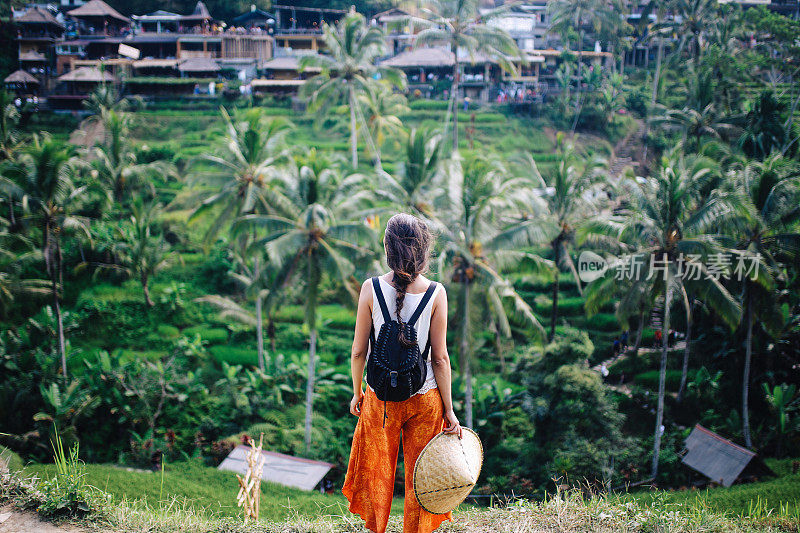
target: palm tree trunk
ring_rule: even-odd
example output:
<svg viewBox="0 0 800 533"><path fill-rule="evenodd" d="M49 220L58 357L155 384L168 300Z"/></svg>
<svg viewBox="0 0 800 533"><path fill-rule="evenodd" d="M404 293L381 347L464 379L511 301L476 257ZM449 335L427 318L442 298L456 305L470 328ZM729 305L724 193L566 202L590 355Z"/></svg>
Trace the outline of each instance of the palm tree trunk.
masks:
<svg viewBox="0 0 800 533"><path fill-rule="evenodd" d="M465 385L465 417L466 427L473 428L473 422L472 396L471 365L469 347L470 311L470 280L467 278L463 284L463 299L462 320L461 343L460 350L462 371Z"/></svg>
<svg viewBox="0 0 800 533"><path fill-rule="evenodd" d="M638 355L638 350L640 346L643 333L644 325L644 307L642 307L639 316L639 321L638 325L636 338L634 346L632 351L634 355Z"/></svg>
<svg viewBox="0 0 800 533"><path fill-rule="evenodd" d="M683 358L681 379L678 393L676 399L678 403L682 402L685 390L688 372L688 365L690 354L690 348L692 329L692 311L693 305L687 309L687 323L685 343Z"/></svg>
<svg viewBox="0 0 800 533"><path fill-rule="evenodd" d="M457 47L452 44L451 49L454 58L453 77L453 81L451 87L451 98L453 101L453 152L457 152L458 148L458 104L459 100L458 96L459 86L459 69L457 53Z"/></svg>
<svg viewBox="0 0 800 533"><path fill-rule="evenodd" d="M559 281L560 245L557 243L553 245L555 261L554 282L552 292L552 298L551 319L549 340L552 341L554 338L557 320L558 304L560 280Z"/></svg>
<svg viewBox="0 0 800 533"><path fill-rule="evenodd" d="M659 375L659 386L657 410L654 440L654 448L652 466L652 476L654 483L658 473L659 460L662 432L665 392L665 384L668 350L670 310L670 304L672 297L672 291L669 268L669 264L667 264L666 281L666 296L664 306L664 316L662 328L662 352Z"/></svg>
<svg viewBox="0 0 800 533"><path fill-rule="evenodd" d="M58 345L63 377L66 382L68 376L65 347L65 339L62 314L60 308L60 304L58 290L58 283L57 279L60 278L61 263L60 258L60 247L56 238L49 235L49 224L48 227L48 237L55 241L54 252L51 261L51 286L53 301L53 309L57 325ZM50 248L49 241L46 247Z"/></svg>
<svg viewBox="0 0 800 533"><path fill-rule="evenodd" d="M263 331L263 324L262 301L261 295L257 295L255 304L256 308L256 321L257 343L258 364L259 368L263 373L265 370L264 346Z"/></svg>
<svg viewBox="0 0 800 533"><path fill-rule="evenodd" d="M495 351L499 357L500 361L501 374L505 374L506 370L506 366L505 355L502 344L500 327L497 323L497 321L493 321L494 337Z"/></svg>
<svg viewBox="0 0 800 533"><path fill-rule="evenodd" d="M650 129L651 115L657 100L663 57L663 51L664 47L663 40L663 36L659 34L656 63L656 69L654 75L650 109L648 111L645 127L645 139L647 138ZM647 143L644 141L643 146L642 163L646 165L647 163ZM660 13L657 19L657 23L660 23ZM648 47L647 56L645 57L649 57L649 45Z"/></svg>
<svg viewBox="0 0 800 533"><path fill-rule="evenodd" d="M147 307L153 307L154 303L151 297L149 290L149 282L146 276L143 275L141 278L141 283L143 290L145 300Z"/></svg>
<svg viewBox="0 0 800 533"><path fill-rule="evenodd" d="M358 166L357 146L357 140L356 117L355 107L356 103L355 92L352 84L349 89L350 122L351 163L354 169Z"/></svg>
<svg viewBox="0 0 800 533"><path fill-rule="evenodd" d="M746 321L747 327L746 348L743 377L742 398L742 427L743 435L746 447L752 448L752 442L749 419L749 392L750 376L752 356L752 332L753 328L752 301L750 291L745 289L747 292L745 302L746 308Z"/></svg>
<svg viewBox="0 0 800 533"><path fill-rule="evenodd" d="M316 351L317 333L316 328L310 329L309 340L309 351L308 374L306 394L305 432L305 442L306 454L310 454L311 446L312 414L313 410L313 396L315 372L315 363Z"/></svg>
<svg viewBox="0 0 800 533"><path fill-rule="evenodd" d="M308 259L307 289L306 306L306 321L309 327L309 351L308 372L306 394L305 435L305 443L306 453L309 454L311 449L311 439L313 404L313 398L315 375L317 334L316 323L316 316L317 294L319 283L319 272L314 263L315 259L313 253Z"/></svg>

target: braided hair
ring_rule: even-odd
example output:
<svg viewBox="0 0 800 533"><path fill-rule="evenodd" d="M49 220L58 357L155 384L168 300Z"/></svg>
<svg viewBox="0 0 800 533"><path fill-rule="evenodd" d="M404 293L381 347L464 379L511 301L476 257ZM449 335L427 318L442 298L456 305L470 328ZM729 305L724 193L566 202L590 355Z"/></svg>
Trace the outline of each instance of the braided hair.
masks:
<svg viewBox="0 0 800 533"><path fill-rule="evenodd" d="M396 318L400 326L399 340L402 345L409 346L414 343L405 337L405 330L401 315L407 288L419 275L427 270L431 245L433 238L431 233L426 224L420 219L412 215L400 212L389 219L385 232L384 241L388 266L393 270L393 283L396 289Z"/></svg>

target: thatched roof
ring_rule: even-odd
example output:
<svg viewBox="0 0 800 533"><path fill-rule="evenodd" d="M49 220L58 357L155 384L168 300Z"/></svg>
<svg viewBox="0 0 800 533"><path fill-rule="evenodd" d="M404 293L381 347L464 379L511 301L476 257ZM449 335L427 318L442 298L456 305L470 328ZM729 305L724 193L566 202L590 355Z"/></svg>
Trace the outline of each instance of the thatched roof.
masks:
<svg viewBox="0 0 800 533"><path fill-rule="evenodd" d="M115 77L111 74L96 67L80 67L63 75L58 78L59 81L82 82L92 82L99 83L105 81L111 82L116 81Z"/></svg>
<svg viewBox="0 0 800 533"><path fill-rule="evenodd" d="M380 63L383 66L400 68L423 67L452 67L454 63L454 58L451 51L440 48L432 48L424 47L403 52Z"/></svg>
<svg viewBox="0 0 800 533"><path fill-rule="evenodd" d="M198 72L215 72L220 70L220 66L213 60L209 58L197 57L199 58L190 58L182 62L178 67L179 71Z"/></svg>
<svg viewBox="0 0 800 533"><path fill-rule="evenodd" d="M48 24L56 26L63 29L64 25L58 21L50 11L37 7L29 8L24 15L14 20L14 22L24 24Z"/></svg>
<svg viewBox="0 0 800 533"><path fill-rule="evenodd" d="M212 18L209 11L206 6L202 1L198 1L192 14L182 17L183 20L196 20L200 21L209 19L213 19Z"/></svg>
<svg viewBox="0 0 800 533"><path fill-rule="evenodd" d="M285 56L281 57L278 57L267 60L261 63L260 68L272 70L284 70L299 71L299 64L300 56ZM318 67L310 67L305 69L305 72L319 72L322 70Z"/></svg>
<svg viewBox="0 0 800 533"><path fill-rule="evenodd" d="M252 21L264 21L268 22L270 21L274 22L275 18L273 15L265 11L251 6L254 8L247 12L238 16L233 19L234 24L239 25L244 25Z"/></svg>
<svg viewBox="0 0 800 533"><path fill-rule="evenodd" d="M23 70L17 70L4 79L5 84L6 83L39 84L40 83L34 76L27 72Z"/></svg>
<svg viewBox="0 0 800 533"><path fill-rule="evenodd" d="M46 56L43 54L34 50L30 50L25 52L20 52L18 58L21 61L46 61Z"/></svg>
<svg viewBox="0 0 800 533"><path fill-rule="evenodd" d="M90 0L87 3L79 7L68 12L69 15L75 17L92 17L113 18L125 22L129 22L129 19L121 14L102 0Z"/></svg>

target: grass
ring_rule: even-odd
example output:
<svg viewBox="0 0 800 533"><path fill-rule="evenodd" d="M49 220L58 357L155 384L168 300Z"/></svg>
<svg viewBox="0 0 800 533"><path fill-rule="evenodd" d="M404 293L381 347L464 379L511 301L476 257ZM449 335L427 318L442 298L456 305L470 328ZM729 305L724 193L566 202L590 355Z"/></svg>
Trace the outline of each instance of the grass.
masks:
<svg viewBox="0 0 800 533"><path fill-rule="evenodd" d="M309 493L269 484L263 485L261 521L247 524L240 518L233 504L236 484L233 474L199 466L195 463L179 463L169 467L165 473L162 493L159 473L131 472L111 467L87 466L87 481L103 491L103 482L115 503L101 508L82 523L100 531L156 533L167 532L203 533L213 531L232 533L330 533L346 531L364 533L363 520L347 511L344 496ZM625 499L601 496L587 498L579 490L554 493L541 502L519 500L489 508L462 506L453 512L453 522L445 521L438 531L539 533L606 532L734 533L799 531L800 515L786 507L774 512L761 510L749 517L717 511L705 500L679 502L646 494L626 495ZM0 476L0 504L11 498L23 505L29 500L23 492L36 492L16 476ZM402 500L394 499L387 532L396 533L402 531ZM37 465L28 471L52 476L53 466ZM192 487L194 499L175 491Z"/></svg>
<svg viewBox="0 0 800 533"><path fill-rule="evenodd" d="M158 507L160 496L163 501L183 502L195 511L218 516L239 516L239 511L235 499L238 488L238 483L233 473L206 466L193 460L166 464L162 489L160 472L134 471L110 465L86 465L86 477L87 483L112 495L116 502L137 500ZM347 512L347 501L339 491L331 495L300 490L273 483L262 483L261 517L267 520L284 520L290 517L316 517L322 514ZM55 465L35 464L24 468L25 475L34 475L47 479L55 474ZM395 498L392 507L392 513L402 513L403 499Z"/></svg>
<svg viewBox="0 0 800 533"><path fill-rule="evenodd" d="M789 466L792 460L767 460L768 466L779 475L779 477L752 483L739 484L728 487L717 487L704 490L662 491L639 492L624 496L622 500L635 498L646 503L661 502L670 504L703 506L716 512L727 512L739 516L760 516L784 514L793 517L800 528L800 473L792 474Z"/></svg>

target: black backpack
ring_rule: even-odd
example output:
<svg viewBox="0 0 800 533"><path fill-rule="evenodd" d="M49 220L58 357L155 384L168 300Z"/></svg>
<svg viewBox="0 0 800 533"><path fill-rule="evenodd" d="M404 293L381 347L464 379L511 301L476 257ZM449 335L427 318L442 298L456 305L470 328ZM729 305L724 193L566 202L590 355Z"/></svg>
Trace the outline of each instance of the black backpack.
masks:
<svg viewBox="0 0 800 533"><path fill-rule="evenodd" d="M411 346L405 346L399 341L400 324L390 316L378 277L373 277L372 282L375 294L384 319L376 339L374 332L374 324L371 333L371 350L367 365L367 382L374 391L379 400L397 402L407 400L423 386L427 376L426 358L430 348L430 333L424 353L420 352L415 324L432 296L436 286L436 282L431 282L421 301L408 322L403 324L405 338L411 342ZM384 404L384 425L386 417L386 408Z"/></svg>

